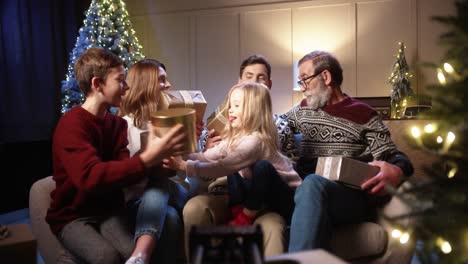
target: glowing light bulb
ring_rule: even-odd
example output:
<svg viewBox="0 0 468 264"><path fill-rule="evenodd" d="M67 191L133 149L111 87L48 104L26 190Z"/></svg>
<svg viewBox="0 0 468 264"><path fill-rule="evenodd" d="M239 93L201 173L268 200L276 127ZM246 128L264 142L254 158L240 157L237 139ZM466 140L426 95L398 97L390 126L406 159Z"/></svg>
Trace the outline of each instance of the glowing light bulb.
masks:
<svg viewBox="0 0 468 264"><path fill-rule="evenodd" d="M441 251L445 254L449 254L452 250L452 248L449 242L445 241L440 245Z"/></svg>
<svg viewBox="0 0 468 264"><path fill-rule="evenodd" d="M436 140L437 143L440 144L443 142L443 138L440 136L438 136Z"/></svg>
<svg viewBox="0 0 468 264"><path fill-rule="evenodd" d="M402 233L399 229L395 229L391 232L391 236L394 238L398 238L401 237Z"/></svg>
<svg viewBox="0 0 468 264"><path fill-rule="evenodd" d="M448 178L453 178L455 176L457 172L457 168L455 167L451 169L450 170L447 175Z"/></svg>
<svg viewBox="0 0 468 264"><path fill-rule="evenodd" d="M455 135L454 133L450 131L449 133L448 131L447 137L447 139L446 137L448 143L450 144L453 143L454 139L455 141Z"/></svg>
<svg viewBox="0 0 468 264"><path fill-rule="evenodd" d="M452 248L449 242L444 239L440 237L439 236L436 240L436 245L439 246L439 247L444 254L449 254L452 250Z"/></svg>
<svg viewBox="0 0 468 264"><path fill-rule="evenodd" d="M437 73L437 77L439 81L442 85L445 85L446 84L446 80L445 76L440 68L439 70L438 68Z"/></svg>
<svg viewBox="0 0 468 264"><path fill-rule="evenodd" d="M446 72L452 74L450 73L454 73L454 68L448 63L444 63L443 65L444 69Z"/></svg>
<svg viewBox="0 0 468 264"><path fill-rule="evenodd" d="M436 128L433 124L427 124L424 128L424 132L428 133L432 133L435 132Z"/></svg>
<svg viewBox="0 0 468 264"><path fill-rule="evenodd" d="M406 244L409 240L410 236L409 233L405 232L403 233L402 234L399 241L400 241L401 244Z"/></svg>
<svg viewBox="0 0 468 264"><path fill-rule="evenodd" d="M419 138L421 136L421 132L419 128L415 126L411 128L411 133L414 138Z"/></svg>

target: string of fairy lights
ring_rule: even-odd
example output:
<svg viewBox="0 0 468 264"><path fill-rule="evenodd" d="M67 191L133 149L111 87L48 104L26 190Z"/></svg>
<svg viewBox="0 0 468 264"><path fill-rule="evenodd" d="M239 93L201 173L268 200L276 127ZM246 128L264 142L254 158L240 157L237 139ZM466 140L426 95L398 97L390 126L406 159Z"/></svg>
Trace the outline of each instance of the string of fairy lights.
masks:
<svg viewBox="0 0 468 264"><path fill-rule="evenodd" d="M419 147L431 152L433 152L439 155L444 155L449 153L451 147L456 139L456 134L451 131L441 131L438 124L435 121L424 125L423 127L415 126L411 127L410 134ZM447 84L447 75L451 76L452 78L457 79L460 77L449 63L444 63L442 68L437 68L437 79L442 86ZM411 235L411 230L402 230L399 228L394 228L391 233L391 237L402 244L406 244L410 241ZM435 241L435 245L440 249L442 253L447 254L452 253L452 245L448 240L440 236L438 236ZM454 162L448 162L447 166L448 166L446 177L450 179L454 177L458 170L458 165Z"/></svg>
<svg viewBox="0 0 468 264"><path fill-rule="evenodd" d="M85 18L83 21L83 25L79 30L79 34L74 48L70 56L70 61L68 65L66 77L62 84L62 105L61 112L64 113L72 108L72 106L82 103L85 98L79 89L74 76L74 65L76 61L86 49L93 47L101 47L112 51L122 59L127 69L135 62L143 58L142 47L139 43L131 24L128 12L126 9L124 1L120 0L93 0L89 8L85 13Z"/></svg>

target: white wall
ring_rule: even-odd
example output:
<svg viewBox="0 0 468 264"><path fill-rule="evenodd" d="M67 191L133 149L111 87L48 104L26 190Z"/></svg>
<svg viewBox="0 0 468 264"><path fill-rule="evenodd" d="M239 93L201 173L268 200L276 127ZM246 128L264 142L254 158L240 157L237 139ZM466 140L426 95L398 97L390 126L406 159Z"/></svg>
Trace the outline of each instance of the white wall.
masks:
<svg viewBox="0 0 468 264"><path fill-rule="evenodd" d="M387 96L391 93L387 82L398 48L398 41L404 41L406 46L406 57L414 72L412 83L414 91L421 92L427 83L433 81L435 75L428 70L418 71L415 64L418 60L438 62L443 50L436 44L437 36L446 29L431 21L429 17L436 14L443 15L453 12L453 0L317 0L311 1L233 0L127 0L128 11L146 56L161 60L168 68L169 77L175 89L194 89L202 91L208 102L207 115L224 99L228 90L238 79L239 65L244 58L255 53L261 53L268 58L272 66L274 113L281 113L290 109L302 95L293 91L293 67L302 56L315 49L329 50L336 55L344 68L344 78L343 90L351 96L366 97Z"/></svg>

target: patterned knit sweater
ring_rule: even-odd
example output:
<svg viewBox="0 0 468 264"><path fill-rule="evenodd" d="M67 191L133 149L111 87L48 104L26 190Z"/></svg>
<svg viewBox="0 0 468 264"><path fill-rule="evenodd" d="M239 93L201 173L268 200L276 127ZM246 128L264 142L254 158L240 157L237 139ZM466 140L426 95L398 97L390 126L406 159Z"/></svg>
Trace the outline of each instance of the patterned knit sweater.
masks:
<svg viewBox="0 0 468 264"><path fill-rule="evenodd" d="M400 167L405 175L409 176L414 172L411 163L406 155L398 150L396 146L391 139L389 130L381 120L377 113L368 105L350 97L346 96L344 100L334 105L328 105L320 109L314 109L307 107L304 100L300 105L295 107L285 114L280 117L287 120L291 130L290 135L284 135L289 143L289 146L293 145L294 139L293 134L302 134L302 138L299 153L298 169L301 175L315 172L316 158L324 156L340 156L349 157L366 162L374 160L383 160Z"/></svg>

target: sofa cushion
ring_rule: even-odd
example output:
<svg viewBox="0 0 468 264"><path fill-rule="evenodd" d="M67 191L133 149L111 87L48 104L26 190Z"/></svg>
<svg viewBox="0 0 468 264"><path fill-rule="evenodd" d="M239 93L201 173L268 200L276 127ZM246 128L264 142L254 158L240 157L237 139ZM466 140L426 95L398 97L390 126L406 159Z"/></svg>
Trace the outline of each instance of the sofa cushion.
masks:
<svg viewBox="0 0 468 264"><path fill-rule="evenodd" d="M334 254L344 259L349 260L367 257L378 256L384 254L387 248L388 240L387 232L378 224L369 222L366 222L338 228L334 231L331 243L332 251Z"/></svg>

